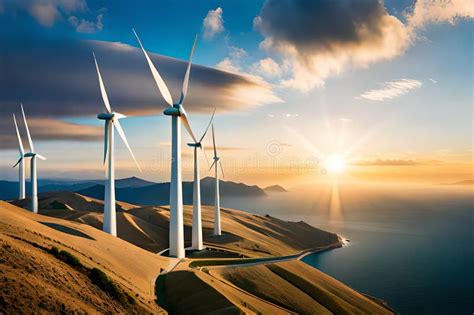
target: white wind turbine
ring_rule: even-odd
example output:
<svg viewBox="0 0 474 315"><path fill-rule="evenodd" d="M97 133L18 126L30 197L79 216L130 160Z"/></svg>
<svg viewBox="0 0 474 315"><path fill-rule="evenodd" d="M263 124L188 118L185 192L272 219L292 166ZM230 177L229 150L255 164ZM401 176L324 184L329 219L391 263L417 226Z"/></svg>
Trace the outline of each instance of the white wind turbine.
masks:
<svg viewBox="0 0 474 315"><path fill-rule="evenodd" d="M214 219L214 236L221 236L221 231L220 208L220 196L219 187L218 166L219 163L223 178L224 176L223 168L220 159L217 154L214 127L212 123L212 135L214 154L214 158L213 156L214 161L210 168L211 170L214 165L215 173L215 196Z"/></svg>
<svg viewBox="0 0 474 315"><path fill-rule="evenodd" d="M126 146L139 170L141 171L140 167L136 160L127 140L119 120L126 117L125 115L112 111L109 101L96 59L93 53L102 98L106 109L106 113L102 113L98 115L98 119L105 121L104 146L104 157L103 164L108 160L108 161L105 185L104 206L103 231L115 236L117 235L116 218L115 187L114 147L114 130L115 128Z"/></svg>
<svg viewBox="0 0 474 315"><path fill-rule="evenodd" d="M31 157L30 164L30 168L31 176L30 174L31 186L31 205L30 207L32 212L38 213L38 207L37 184L37 175L36 162L36 158L40 158L42 160L46 160L45 157L35 152L34 146L31 137L26 119L24 111L22 104L20 103L25 126L27 133L28 140L30 148L30 152L25 154L24 153L24 157Z"/></svg>
<svg viewBox="0 0 474 315"><path fill-rule="evenodd" d="M196 35L190 55L188 64L183 82L182 92L178 103L174 104L169 90L144 48L135 30L133 31L144 54L156 84L162 96L169 105L164 111L165 115L171 116L172 128L172 146L170 192L170 217L169 240L169 255L173 257L185 258L184 237L183 214L182 189L181 158L181 122L182 122L195 143L197 142L190 125L183 105L187 92L192 59L197 39Z"/></svg>
<svg viewBox="0 0 474 315"><path fill-rule="evenodd" d="M208 124L208 125L198 142L191 143L187 145L194 148L194 175L193 196L192 237L192 248L198 250L202 250L203 248L202 226L201 211L201 195L200 184L199 165L199 161L197 153L197 148L203 149L202 142L207 133L212 121L215 113L215 109Z"/></svg>
<svg viewBox="0 0 474 315"><path fill-rule="evenodd" d="M16 163L13 167L14 169L18 164L19 166L19 198L20 200L25 199L25 175L24 160L25 154L24 149L21 138L18 128L16 118L14 114L13 113L13 118L15 126L17 138L18 138L19 149L19 153L20 157Z"/></svg>

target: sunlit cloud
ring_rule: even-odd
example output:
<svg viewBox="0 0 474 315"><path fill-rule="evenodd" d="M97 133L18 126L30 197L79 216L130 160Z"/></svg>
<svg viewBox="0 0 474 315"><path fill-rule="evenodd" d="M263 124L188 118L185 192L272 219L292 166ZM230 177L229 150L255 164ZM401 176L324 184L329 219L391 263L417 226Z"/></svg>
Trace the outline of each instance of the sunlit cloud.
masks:
<svg viewBox="0 0 474 315"><path fill-rule="evenodd" d="M104 9L99 10L93 19L91 13L85 0L28 0L26 1L0 1L1 8L0 13L6 13L16 14L17 11L25 11L41 25L45 27L51 27L57 23L67 20L71 26L73 26L76 31L82 33L92 33L100 31L104 28L102 22Z"/></svg>
<svg viewBox="0 0 474 315"><path fill-rule="evenodd" d="M373 89L365 92L360 95L357 99L366 99L374 101L383 101L395 98L406 94L413 90L420 88L422 86L422 82L414 79L400 79L402 80L390 81L384 83L381 88L377 89Z"/></svg>
<svg viewBox="0 0 474 315"><path fill-rule="evenodd" d="M472 0L432 0L428 1L425 0L421 1L416 1L412 11L408 13L408 22L411 27L416 28L420 28L430 23L449 23L454 25L461 19L470 19L474 18L474 6Z"/></svg>
<svg viewBox="0 0 474 315"><path fill-rule="evenodd" d="M203 19L204 38L209 39L213 38L216 35L224 31L223 19L222 15L223 11L221 7L219 7L214 10L209 10L207 16Z"/></svg>
<svg viewBox="0 0 474 315"><path fill-rule="evenodd" d="M283 71L281 66L273 59L269 57L262 59L252 65L252 72L269 78L276 78L280 76L281 76L282 72Z"/></svg>
<svg viewBox="0 0 474 315"><path fill-rule="evenodd" d="M423 160L403 159L378 159L374 160L367 160L354 162L352 163L353 165L362 166L407 166L428 165L436 165L441 163L441 161L433 160Z"/></svg>
<svg viewBox="0 0 474 315"><path fill-rule="evenodd" d="M410 43L410 32L398 18L389 14L385 9L382 3L376 0L348 1L342 6L336 1L323 2L318 0L310 2L301 0L283 2L276 0L268 0L264 5L259 16L254 19L254 26L266 39L259 45L265 50L277 53L290 64L291 76L281 81L282 86L304 91L308 91L314 87L323 85L326 78L340 73L348 67L365 67L372 63L393 58L403 53Z"/></svg>

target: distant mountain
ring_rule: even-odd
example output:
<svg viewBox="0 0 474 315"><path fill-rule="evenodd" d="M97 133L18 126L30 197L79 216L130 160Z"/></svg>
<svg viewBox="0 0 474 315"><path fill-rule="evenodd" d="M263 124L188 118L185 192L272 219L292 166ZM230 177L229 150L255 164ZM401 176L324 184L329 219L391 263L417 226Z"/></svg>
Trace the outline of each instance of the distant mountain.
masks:
<svg viewBox="0 0 474 315"><path fill-rule="evenodd" d="M269 186L263 189L266 192L287 192L287 190L281 186L279 185L271 185L273 186Z"/></svg>
<svg viewBox="0 0 474 315"><path fill-rule="evenodd" d="M169 204L169 183L160 183L139 187L130 187L116 188L116 199L122 201L134 204L143 205L165 205ZM237 183L229 181L224 181L220 180L220 190L221 196L244 197L266 196L265 192L259 187L255 185L251 186L241 183ZM201 198L202 204L210 205L214 203L214 178L208 177L201 180ZM85 189L77 191L77 193L90 197L98 199L103 199L104 193L104 185L95 185ZM183 182L183 200L184 204L192 204L193 200L193 182Z"/></svg>
<svg viewBox="0 0 474 315"><path fill-rule="evenodd" d="M5 199L3 200L18 198L18 194L19 190L17 182L5 181L1 180L3 181L0 181L0 199Z"/></svg>
<svg viewBox="0 0 474 315"><path fill-rule="evenodd" d="M129 177L131 178L127 178L116 180L115 183L116 188L133 187L142 187L152 185L157 183L149 181L135 177ZM101 184L103 184L103 181L101 181Z"/></svg>
<svg viewBox="0 0 474 315"><path fill-rule="evenodd" d="M474 180L462 180L464 181L460 181L452 183L444 184L447 185L466 185L464 186L474 185Z"/></svg>

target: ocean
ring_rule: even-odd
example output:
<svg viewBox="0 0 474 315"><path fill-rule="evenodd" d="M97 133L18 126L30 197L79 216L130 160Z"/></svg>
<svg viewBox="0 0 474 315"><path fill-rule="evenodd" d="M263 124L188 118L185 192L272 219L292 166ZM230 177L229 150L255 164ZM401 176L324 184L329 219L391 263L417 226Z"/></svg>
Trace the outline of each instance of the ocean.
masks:
<svg viewBox="0 0 474 315"><path fill-rule="evenodd" d="M342 248L305 256L304 262L330 275L357 290L384 300L400 314L474 314L474 191L472 187L432 185L357 185L353 184L329 185L304 186L286 193L273 193L266 197L256 198L223 198L222 205L255 213L266 214L293 221L305 221L316 227L336 233L351 241Z"/></svg>

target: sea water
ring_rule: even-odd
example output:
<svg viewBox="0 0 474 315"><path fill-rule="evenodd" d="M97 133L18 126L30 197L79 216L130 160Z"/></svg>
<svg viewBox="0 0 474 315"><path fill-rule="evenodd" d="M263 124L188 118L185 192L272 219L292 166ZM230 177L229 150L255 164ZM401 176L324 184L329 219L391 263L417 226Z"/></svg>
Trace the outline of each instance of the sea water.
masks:
<svg viewBox="0 0 474 315"><path fill-rule="evenodd" d="M337 233L351 242L342 248L306 256L304 262L332 276L360 292L383 299L400 314L474 314L474 227L473 188L435 185L405 186L338 185L338 189L318 185L293 192L271 194L261 198L223 198L222 206L246 210L255 213L272 215L283 219L296 221L303 220L316 227Z"/></svg>

